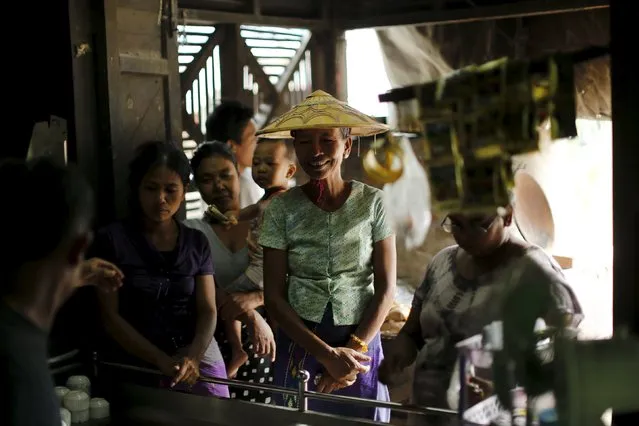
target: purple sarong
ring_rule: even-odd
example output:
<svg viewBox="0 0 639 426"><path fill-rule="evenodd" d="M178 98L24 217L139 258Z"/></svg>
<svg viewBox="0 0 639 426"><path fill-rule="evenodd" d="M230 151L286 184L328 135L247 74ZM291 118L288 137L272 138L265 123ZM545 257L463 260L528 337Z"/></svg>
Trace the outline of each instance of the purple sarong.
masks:
<svg viewBox="0 0 639 426"><path fill-rule="evenodd" d="M315 358L294 342L279 328L276 336L277 351L274 384L279 386L298 389L298 370L307 370L311 376L308 385L309 390L314 391L324 371L322 366ZM384 356L379 333L368 345L367 355L371 358L369 373L359 374L355 383L349 387L332 393L336 395L350 396L381 401L390 401L388 388L378 381L378 368ZM309 399L308 404L309 410L330 414L361 418L386 423L390 422L390 409L369 407ZM342 347L346 345L357 326L335 326L333 322L331 305L329 304L325 312L321 324L305 321L306 326L325 342L334 347ZM278 405L290 407L297 407L297 397L293 395L274 394L274 399Z"/></svg>
<svg viewBox="0 0 639 426"><path fill-rule="evenodd" d="M207 383L205 382L199 381L192 386L182 383L178 384L171 389L173 390L203 396L214 396L222 398L229 398L229 390L227 385ZM199 367L201 376L211 377L225 379L227 378L225 364L221 361L211 364L201 362ZM170 385L170 378L163 378L161 381L160 386L167 389Z"/></svg>

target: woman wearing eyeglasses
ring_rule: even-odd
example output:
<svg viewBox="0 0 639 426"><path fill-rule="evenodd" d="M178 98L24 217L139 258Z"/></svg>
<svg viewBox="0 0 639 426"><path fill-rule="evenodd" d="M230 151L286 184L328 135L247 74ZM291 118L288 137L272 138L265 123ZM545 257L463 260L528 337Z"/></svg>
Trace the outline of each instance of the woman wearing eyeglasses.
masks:
<svg viewBox="0 0 639 426"><path fill-rule="evenodd" d="M515 237L509 231L513 218L512 206L499 209L501 214L479 215L449 214L442 223L442 228L453 236L457 244L440 251L428 266L424 281L415 293L409 318L388 351L380 369L380 380L385 383L394 374L415 363L411 403L423 406L447 408L446 393L457 357L456 343L481 332L484 326L501 318L502 307L507 295L518 286L546 286L554 297L551 306L532 306L548 324L558 324L567 313L575 325L582 319L582 311L559 266L540 248ZM446 417L414 417L411 424L438 425L447 423Z"/></svg>

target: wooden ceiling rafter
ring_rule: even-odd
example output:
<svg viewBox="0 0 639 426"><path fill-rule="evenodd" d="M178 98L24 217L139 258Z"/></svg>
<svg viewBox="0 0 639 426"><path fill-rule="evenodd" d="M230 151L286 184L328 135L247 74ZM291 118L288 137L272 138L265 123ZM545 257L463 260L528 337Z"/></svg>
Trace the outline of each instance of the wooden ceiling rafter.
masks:
<svg viewBox="0 0 639 426"><path fill-rule="evenodd" d="M250 71L262 89L268 93L266 101L261 107L260 112L256 118L258 127L261 127L273 119L275 112L281 104L283 95L306 53L312 37L310 30L307 34L303 35L300 41L300 45L283 72L280 76L276 84L272 83L266 74L256 58L248 47L244 44L244 48L247 63Z"/></svg>
<svg viewBox="0 0 639 426"><path fill-rule="evenodd" d="M300 46L298 48L295 54L291 59L291 61L280 78L275 86L276 92L279 94L283 93L287 86L294 73L297 69L302 59L304 58L306 50L307 50L312 36L310 32L309 32L302 37Z"/></svg>
<svg viewBox="0 0 639 426"><path fill-rule="evenodd" d="M253 14L256 16L260 16L262 15L261 10L261 0L252 0L252 4Z"/></svg>
<svg viewBox="0 0 639 426"><path fill-rule="evenodd" d="M282 96L295 72L298 68L302 59L304 58L310 42L312 38L312 34L310 31L302 37L300 46L276 84L275 85L275 90L277 95L274 102L271 107L271 109L266 116L265 122L260 124L269 123L273 118L275 112L280 105L282 100Z"/></svg>
<svg viewBox="0 0 639 426"><path fill-rule="evenodd" d="M567 13L600 9L609 7L609 0L524 0L496 5L482 5L479 1L467 2L468 6L453 9L447 8L445 3L436 8L428 10L416 10L404 13L372 13L368 16L364 15L358 17L337 19L335 24L339 28L346 30L366 28L375 28L404 25L447 24L474 22L526 17L553 14Z"/></svg>
<svg viewBox="0 0 639 426"><path fill-rule="evenodd" d="M267 102L274 102L279 95L276 88L264 71L263 67L259 63L257 59L253 54L248 46L243 42L242 47L245 54L247 65L254 78L260 87L267 92Z"/></svg>
<svg viewBox="0 0 639 426"><path fill-rule="evenodd" d="M313 13L306 11L306 17L294 17L292 11L274 11L268 0L245 0L238 3L247 7L228 11L193 9L182 9L181 19L185 25L213 25L221 23L241 24L254 27L246 30L258 33L273 33L278 28L307 28L309 32L277 81L273 82L249 46L242 42L242 59L249 69L264 96L260 104L259 125L269 122L283 102L283 95L305 54L312 33L318 34L352 29L404 25L443 24L485 21L541 15L566 13L608 8L609 0L523 0L498 4L492 1L488 4L482 0L442 0L416 1L396 0L391 4L383 0L362 0L356 3L362 7L354 7L343 2L324 0ZM194 80L210 54L214 46L222 42L224 34L217 29L181 75L184 84ZM182 89L184 95L189 85L183 84ZM190 1L190 8L198 2ZM289 34L283 29L281 34Z"/></svg>
<svg viewBox="0 0 639 426"><path fill-rule="evenodd" d="M268 0L252 0L252 6L245 12L234 12L189 8L183 9L183 18L187 24L214 24L219 22L292 28L306 28L312 30L327 30L333 28L344 30L385 27L399 25L447 24L516 18L550 14L557 14L608 8L610 0L523 0L498 4L485 5L479 0L459 2L452 9L450 1L434 0L428 2L393 2L390 7L386 0L369 0L366 7L354 7L344 2L336 2L322 1L320 13L315 13L316 17L295 17L283 10L276 15L264 13L264 6L268 4ZM401 12L393 12L393 7L405 9ZM352 14L353 9L361 12L359 16ZM459 7L459 4L466 4L466 7ZM194 6L192 1L189 6Z"/></svg>
<svg viewBox="0 0 639 426"><path fill-rule="evenodd" d="M244 13L197 9L188 8L183 10L182 20L187 24L192 25L210 25L218 23L232 23L250 25L257 25L290 28L304 28L314 30L328 29L330 23L325 20L319 19L284 16L279 16L250 13Z"/></svg>
<svg viewBox="0 0 639 426"><path fill-rule="evenodd" d="M215 47L223 42L225 37L223 28L216 27L216 31L211 34L198 53L194 55L194 59L190 63L186 65L186 69L181 74L181 85L182 97L191 89L191 84L197 77L201 70L205 65L207 60L211 55Z"/></svg>

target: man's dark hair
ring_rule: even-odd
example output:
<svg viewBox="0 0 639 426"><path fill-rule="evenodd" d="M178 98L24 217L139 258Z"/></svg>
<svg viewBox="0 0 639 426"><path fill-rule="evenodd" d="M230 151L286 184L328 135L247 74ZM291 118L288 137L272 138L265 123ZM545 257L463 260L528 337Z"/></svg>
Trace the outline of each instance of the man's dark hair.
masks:
<svg viewBox="0 0 639 426"><path fill-rule="evenodd" d="M0 214L0 223L3 228L1 240L3 246L0 258L0 269L3 276L8 278L27 262L43 259L49 255L66 239L72 237L75 233L90 229L95 209L93 191L84 177L75 167L61 165L48 158L39 158L30 161L8 160L0 162L0 180L8 191L4 198L5 202ZM7 289L3 286L2 291Z"/></svg>
<svg viewBox="0 0 639 426"><path fill-rule="evenodd" d="M184 186L184 190L187 191L191 172L189 161L184 152L173 143L164 141L149 141L139 146L136 151L135 155L129 166L129 186L130 206L131 212L135 215L140 213L138 190L146 174L154 168L163 166L176 173L180 178Z"/></svg>
<svg viewBox="0 0 639 426"><path fill-rule="evenodd" d="M242 142L242 134L247 125L254 115L254 111L249 107L237 101L223 101L206 120L206 139L224 142L232 140L239 144Z"/></svg>
<svg viewBox="0 0 639 426"><path fill-rule="evenodd" d="M238 164L234 153L227 143L218 141L210 141L200 144L194 153L191 159L191 169L196 179L197 179L197 172L203 160L212 157L221 157L233 163L236 169L238 169Z"/></svg>

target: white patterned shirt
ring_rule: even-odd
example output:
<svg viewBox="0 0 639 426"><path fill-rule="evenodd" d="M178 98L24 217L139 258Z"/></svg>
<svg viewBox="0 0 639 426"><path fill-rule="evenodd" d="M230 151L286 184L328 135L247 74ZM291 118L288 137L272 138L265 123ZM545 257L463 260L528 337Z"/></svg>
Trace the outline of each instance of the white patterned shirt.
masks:
<svg viewBox="0 0 639 426"><path fill-rule="evenodd" d="M265 212L259 240L260 246L288 251L288 301L297 314L305 320L320 323L327 306L331 302L334 325L357 325L374 294L373 278L373 244L393 235L393 231L387 218L380 190L357 181L353 181L350 195L342 207L331 213L318 208L306 195L300 187L296 187L273 199Z"/></svg>
<svg viewBox="0 0 639 426"><path fill-rule="evenodd" d="M582 319L582 309L573 291L567 283L559 265L540 247L532 246L526 248L522 256L509 259L497 268L474 279L467 279L457 273L456 258L458 246L454 245L442 250L432 259L423 282L415 293L411 308L420 312L420 327L424 343L417 357L413 382L412 403L425 406L446 407L446 393L458 354L455 343L481 333L484 326L501 319L506 309L522 309L517 306L505 306L505 301L512 290L518 287L534 286L550 288L552 296L551 306L536 306L541 316L552 311L574 314L575 325Z"/></svg>
<svg viewBox="0 0 639 426"><path fill-rule="evenodd" d="M240 208L243 209L258 202L264 194L265 191L252 179L252 168L246 167L239 176L240 186Z"/></svg>

